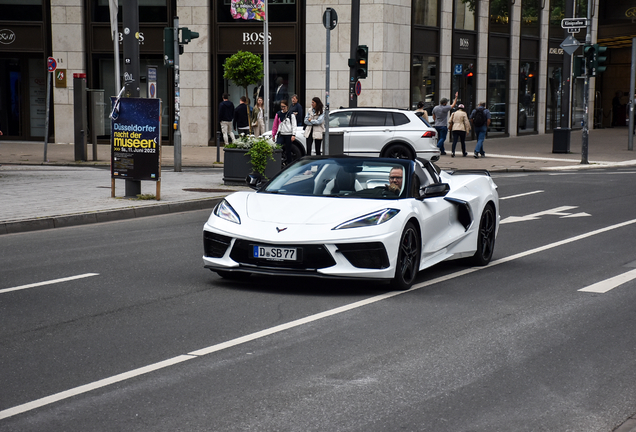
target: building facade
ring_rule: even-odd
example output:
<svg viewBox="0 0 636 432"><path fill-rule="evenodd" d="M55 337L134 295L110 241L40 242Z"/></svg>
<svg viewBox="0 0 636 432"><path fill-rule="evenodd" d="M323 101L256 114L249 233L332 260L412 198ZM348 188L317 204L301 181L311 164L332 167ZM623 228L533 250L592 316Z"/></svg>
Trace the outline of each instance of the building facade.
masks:
<svg viewBox="0 0 636 432"><path fill-rule="evenodd" d="M429 107L457 93L468 111L484 101L494 115L489 137L549 132L558 127L580 127L584 112L584 77L571 77L572 59L561 46L568 34L560 25L563 17L587 17L588 0L360 0L358 43L369 47L369 76L362 81L356 105L413 108L420 100ZM231 0L139 0L140 87L142 97L148 97L149 68L156 67L156 97L163 99L162 126L163 144L172 143L175 103L179 103L182 145L203 146L215 144L218 128L218 107L223 93L229 93L235 105L246 91L223 78L223 62L238 50L263 54L263 43L269 43L270 120L274 115L276 97L297 95L305 108L315 95L325 101L326 30L322 21L325 8L332 7L338 14L338 25L330 32L330 109L350 105L352 98L349 61L351 50L352 0L269 0L269 34L265 36L262 21L235 19L231 13ZM44 139L47 81L52 79L49 142L68 143L74 142L74 74L85 74L89 97L89 121L100 142L107 143L110 135L109 97L115 95L115 60L110 28L108 0L0 0L0 124L3 134L0 139L35 141ZM630 74L632 38L636 36L636 0L593 1L591 41L610 46L607 72L590 80L589 120L594 126L624 125ZM176 16L180 25L200 34L188 44L180 58L180 95L174 96L174 70L163 65L163 28L172 26ZM251 99L267 90L262 83L257 83L246 92ZM58 70L47 72L47 57L55 58ZM572 34L579 43L585 42L586 29ZM124 0L119 0L119 29L122 33L122 6ZM119 44L120 68L123 72L123 44ZM582 55L581 47L573 55Z"/></svg>

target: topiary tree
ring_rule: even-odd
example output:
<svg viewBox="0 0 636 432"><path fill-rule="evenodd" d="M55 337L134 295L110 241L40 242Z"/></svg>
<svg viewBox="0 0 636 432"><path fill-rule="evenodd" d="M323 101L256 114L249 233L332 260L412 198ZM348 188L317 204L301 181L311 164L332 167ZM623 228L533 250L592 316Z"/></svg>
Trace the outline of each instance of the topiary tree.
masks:
<svg viewBox="0 0 636 432"><path fill-rule="evenodd" d="M239 51L227 59L224 64L224 73L223 77L230 80L240 87L245 88L245 95L249 101L248 90L248 86L258 83L264 76L263 69L263 63L260 56L247 51ZM252 123L249 106L248 105L248 120L251 133Z"/></svg>

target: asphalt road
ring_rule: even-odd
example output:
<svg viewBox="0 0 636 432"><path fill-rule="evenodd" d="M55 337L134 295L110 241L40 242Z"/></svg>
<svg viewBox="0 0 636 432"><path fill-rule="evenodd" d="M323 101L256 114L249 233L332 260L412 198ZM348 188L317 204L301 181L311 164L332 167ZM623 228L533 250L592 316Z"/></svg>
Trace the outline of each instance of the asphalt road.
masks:
<svg viewBox="0 0 636 432"><path fill-rule="evenodd" d="M202 228L209 211L197 211L116 222L0 236L0 431L386 431L611 431L636 412L636 254L633 244L636 233L636 169L494 175L500 191L502 222L492 264L484 268L470 268L459 262L444 263L421 273L413 290L404 293L390 292L385 285L252 277L248 283L229 282L202 268ZM28 287L32 284L74 276L78 279Z"/></svg>

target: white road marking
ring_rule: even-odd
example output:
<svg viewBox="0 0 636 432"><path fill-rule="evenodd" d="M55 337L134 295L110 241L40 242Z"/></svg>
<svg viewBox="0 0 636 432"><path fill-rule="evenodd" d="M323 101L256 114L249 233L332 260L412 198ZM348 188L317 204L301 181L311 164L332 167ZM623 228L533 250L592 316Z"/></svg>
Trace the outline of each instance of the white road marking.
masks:
<svg viewBox="0 0 636 432"><path fill-rule="evenodd" d="M58 283L80 279L100 275L97 273L87 273L84 274L63 278L52 280L35 283L4 289L0 289L0 294L20 290L43 286Z"/></svg>
<svg viewBox="0 0 636 432"><path fill-rule="evenodd" d="M521 197L545 192L542 190L538 190L536 191L535 191L524 193L506 197L499 197L500 202L502 200L503 200Z"/></svg>
<svg viewBox="0 0 636 432"><path fill-rule="evenodd" d="M580 289L578 291L584 292L601 293L605 293L619 286L632 280L636 279L636 269L624 273L616 276L596 283Z"/></svg>
<svg viewBox="0 0 636 432"><path fill-rule="evenodd" d="M22 413L100 388L189 360L235 346L328 317L419 289L518 259L537 253L636 223L636 218L628 221L613 225L516 254L491 262L487 267L474 267L466 269L417 284L407 291L401 291L391 292L309 316L304 318L237 338L232 340L201 349L160 362L74 388L8 409L0 411L0 420Z"/></svg>
<svg viewBox="0 0 636 432"><path fill-rule="evenodd" d="M561 216L568 216L572 214L564 212L568 210L577 208L577 206L562 206L553 209L547 210L524 216L511 216L500 221L500 224L511 223L517 222L534 220L538 219L542 216L548 215Z"/></svg>

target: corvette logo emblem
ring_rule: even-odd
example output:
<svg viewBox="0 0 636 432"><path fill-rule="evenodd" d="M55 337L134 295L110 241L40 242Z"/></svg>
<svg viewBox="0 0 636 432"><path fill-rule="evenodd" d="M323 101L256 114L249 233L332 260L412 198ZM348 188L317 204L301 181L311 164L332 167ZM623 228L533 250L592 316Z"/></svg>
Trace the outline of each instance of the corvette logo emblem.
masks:
<svg viewBox="0 0 636 432"><path fill-rule="evenodd" d="M287 227L283 228L280 228L276 227L277 232L279 233L287 229Z"/></svg>

